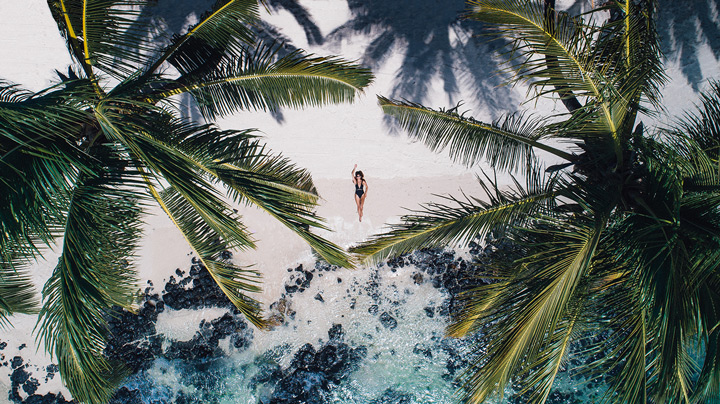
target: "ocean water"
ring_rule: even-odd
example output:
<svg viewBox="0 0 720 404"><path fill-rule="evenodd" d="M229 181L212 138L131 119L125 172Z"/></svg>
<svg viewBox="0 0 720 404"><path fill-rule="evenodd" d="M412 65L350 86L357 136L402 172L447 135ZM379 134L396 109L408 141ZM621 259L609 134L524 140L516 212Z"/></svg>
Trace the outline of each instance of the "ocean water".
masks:
<svg viewBox="0 0 720 404"><path fill-rule="evenodd" d="M288 269L283 298L273 304L267 314L277 323L271 331L260 331L246 325L239 315L226 307L195 307L172 309L173 297L165 295L165 307L157 316L153 337L162 340L155 356L130 378L113 403L241 403L254 404L307 403L436 404L457 402L459 386L455 380L481 348L473 347L471 341L446 338L444 332L449 320L448 310L452 302L453 279L459 270L469 270L472 257L464 253L446 252L419 253L375 267L347 270L312 263ZM597 396L597 391L561 375L551 402L580 403ZM180 282L181 287L192 294L193 284Z"/></svg>
<svg viewBox="0 0 720 404"><path fill-rule="evenodd" d="M149 285L139 314L119 312L109 319L111 333L106 354L118 363L125 363L131 373L110 404L208 403L279 404L434 404L459 402L457 378L483 351L472 339L446 338L445 331L457 295L478 268L473 261L488 259L479 246L467 251L421 251L376 266L350 270L335 267L309 260L286 270L281 285L285 293L267 308L266 317L274 324L270 330L259 330L247 323L242 315L232 307L207 272L196 263L189 262L163 285ZM5 364L12 373L8 396L12 403L66 403L48 383L60 383L56 368L40 366L20 351L23 358L9 356L5 350ZM563 372L557 378L555 389L548 402L570 404L592 402L603 393L602 385L583 382ZM490 403L523 403L509 387L503 399L493 399Z"/></svg>

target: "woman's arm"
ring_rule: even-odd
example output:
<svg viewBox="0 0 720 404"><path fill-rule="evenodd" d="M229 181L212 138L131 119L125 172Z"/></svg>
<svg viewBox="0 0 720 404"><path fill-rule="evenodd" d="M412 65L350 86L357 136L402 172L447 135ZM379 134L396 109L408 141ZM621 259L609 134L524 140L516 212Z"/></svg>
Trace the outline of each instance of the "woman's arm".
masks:
<svg viewBox="0 0 720 404"><path fill-rule="evenodd" d="M357 167L357 164L355 164L351 172L352 180L353 184L356 184L355 175L355 171Z"/></svg>

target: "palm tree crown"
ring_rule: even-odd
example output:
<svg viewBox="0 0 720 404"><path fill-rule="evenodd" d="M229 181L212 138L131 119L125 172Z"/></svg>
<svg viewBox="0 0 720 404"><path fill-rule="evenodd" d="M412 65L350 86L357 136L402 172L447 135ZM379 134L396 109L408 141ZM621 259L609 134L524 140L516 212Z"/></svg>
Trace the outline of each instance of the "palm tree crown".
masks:
<svg viewBox="0 0 720 404"><path fill-rule="evenodd" d="M557 97L569 112L539 120L515 114L493 123L484 123L450 110L433 110L414 103L380 98L380 106L412 135L436 150L448 148L453 158L471 165L483 159L496 169L523 174L511 187L502 189L494 180L482 180L487 198L449 198L447 203L430 203L421 211L404 216L404 222L354 248L367 263L421 248L467 242L490 231L500 230L522 250L522 258L507 267L478 268L478 276L493 282L464 294L464 305L447 331L452 337L477 332L483 355L462 377L465 402L479 403L513 383L525 402L544 402L569 355L585 360L573 373L590 378L603 377L608 387L601 399L621 403L674 402L709 402L720 395L720 293L720 169L718 157L720 85L715 84L697 114L688 114L676 127L649 131L638 119L638 113L659 116L661 109L660 89L665 80L653 19L656 1L614 0L580 18L555 12L553 0L469 0L468 17L495 25L499 34L511 40L509 69L540 96ZM565 162L544 168L534 156L538 149Z"/></svg>
<svg viewBox="0 0 720 404"><path fill-rule="evenodd" d="M60 259L44 289L37 336L59 361L61 376L75 398L83 402L105 403L125 373L103 357L106 329L105 315L114 304L131 310L136 300L135 270L131 261L140 236L143 211L156 202L176 225L230 301L256 326L264 326L259 304L247 294L258 291L259 273L221 259L223 250L254 248L253 239L228 201L259 206L307 241L320 257L335 265L352 266L349 257L337 246L310 232L314 228L326 228L313 211L319 197L308 173L266 149L251 130L221 130L211 124L193 122L178 116L172 96L189 93L207 121L247 109L273 110L282 107L302 107L351 101L373 78L368 70L336 58L312 57L297 51L280 57L277 46L259 44L252 29L260 14L257 0L220 0L183 34L174 36L168 45L156 40L140 16L153 0L48 0L48 4L75 63L56 85L34 94L8 82L0 82L0 230L0 320L4 325L12 313L37 311L26 263L40 253L38 249L62 239Z"/></svg>

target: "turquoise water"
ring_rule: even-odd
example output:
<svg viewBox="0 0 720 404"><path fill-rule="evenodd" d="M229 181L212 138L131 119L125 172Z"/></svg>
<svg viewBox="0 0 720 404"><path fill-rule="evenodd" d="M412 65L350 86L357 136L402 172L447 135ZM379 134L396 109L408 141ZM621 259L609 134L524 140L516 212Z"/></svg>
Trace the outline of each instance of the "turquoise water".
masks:
<svg viewBox="0 0 720 404"><path fill-rule="evenodd" d="M411 264L393 268L385 266L355 270L313 271L314 277L305 290L288 295L280 306L286 322L269 331L253 331L249 346L234 347L229 336L219 341L225 355L207 360L192 361L157 359L149 369L131 377L125 386L140 391L143 402L176 402L241 403L256 404L304 402L311 403L441 404L457 402L458 385L453 381L474 355L468 341L444 338L444 330L448 321L446 313L449 295L426 273ZM355 359L346 363L336 380L322 372L327 369L301 370L292 377L298 352L305 344L311 344L315 352L329 346L355 353ZM557 384L559 390L579 401L568 401L568 396L558 395L554 402L584 402L598 393L561 375ZM180 320L193 310L166 310L157 322L160 330L163 322ZM288 398L288 384L308 393L301 400ZM328 333L336 323L342 327L343 337L331 340ZM186 323L188 329L174 337L187 339L195 324ZM293 286L297 272L289 272L285 282ZM174 336L166 330L164 345L172 344ZM280 314L275 304L269 315Z"/></svg>

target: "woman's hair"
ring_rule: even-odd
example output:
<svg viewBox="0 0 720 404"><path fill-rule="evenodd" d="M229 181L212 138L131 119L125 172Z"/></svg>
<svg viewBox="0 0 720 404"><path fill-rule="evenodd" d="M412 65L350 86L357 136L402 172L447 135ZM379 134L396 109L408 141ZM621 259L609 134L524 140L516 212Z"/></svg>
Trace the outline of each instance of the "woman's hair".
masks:
<svg viewBox="0 0 720 404"><path fill-rule="evenodd" d="M362 171L358 170L357 172L356 170L356 176L359 175L360 175L362 181L363 179L364 181L364 175Z"/></svg>

